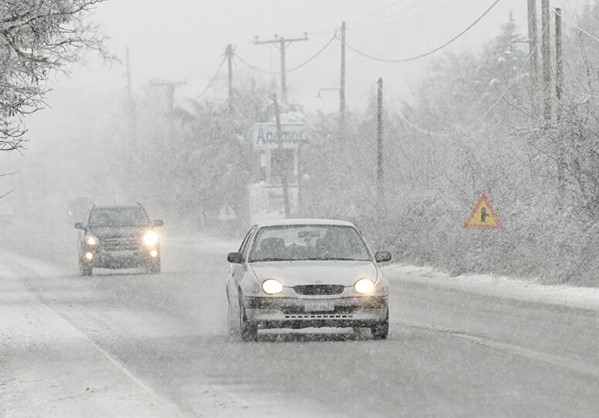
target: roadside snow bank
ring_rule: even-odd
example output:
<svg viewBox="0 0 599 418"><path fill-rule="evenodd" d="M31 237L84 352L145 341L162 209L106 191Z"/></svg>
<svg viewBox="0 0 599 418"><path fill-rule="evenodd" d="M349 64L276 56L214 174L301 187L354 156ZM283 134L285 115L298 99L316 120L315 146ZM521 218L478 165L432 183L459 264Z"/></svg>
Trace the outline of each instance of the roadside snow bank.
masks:
<svg viewBox="0 0 599 418"><path fill-rule="evenodd" d="M115 358L104 350L29 292L20 278L21 274L42 269L41 263L30 260L31 270L19 264L26 259L0 251L0 362L2 369L0 376L0 416L6 417L45 416L100 416L123 417L141 416L150 417L181 416L179 409L167 400L163 399L150 388L134 376ZM44 269L48 275L54 272L51 266Z"/></svg>
<svg viewBox="0 0 599 418"><path fill-rule="evenodd" d="M501 276L470 274L452 277L447 273L428 267L395 264L383 268L388 279L393 280L453 288L468 292L526 302L534 302L590 310L599 311L599 288L571 287L564 285L545 285L538 283L535 279L529 280Z"/></svg>

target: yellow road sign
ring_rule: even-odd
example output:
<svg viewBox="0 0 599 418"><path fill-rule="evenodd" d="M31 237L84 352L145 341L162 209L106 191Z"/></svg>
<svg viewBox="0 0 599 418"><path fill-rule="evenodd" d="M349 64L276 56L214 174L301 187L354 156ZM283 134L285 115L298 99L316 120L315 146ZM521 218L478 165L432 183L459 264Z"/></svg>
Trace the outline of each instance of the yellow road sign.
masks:
<svg viewBox="0 0 599 418"><path fill-rule="evenodd" d="M492 205L486 194L483 193L470 215L468 219L463 226L464 228L481 229L500 229L501 225L497 216L496 215Z"/></svg>

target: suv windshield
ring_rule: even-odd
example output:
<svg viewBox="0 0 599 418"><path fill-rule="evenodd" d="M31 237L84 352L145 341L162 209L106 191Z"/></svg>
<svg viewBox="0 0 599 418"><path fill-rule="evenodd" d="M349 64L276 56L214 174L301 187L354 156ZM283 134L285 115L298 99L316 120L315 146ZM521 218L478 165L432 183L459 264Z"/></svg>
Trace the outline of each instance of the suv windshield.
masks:
<svg viewBox="0 0 599 418"><path fill-rule="evenodd" d="M333 225L290 225L284 226L263 227L259 230L256 236L249 259L250 262L297 260L342 260L371 261L371 255L362 238L353 227Z"/></svg>
<svg viewBox="0 0 599 418"><path fill-rule="evenodd" d="M139 207L110 207L108 208L95 208L91 211L88 223L88 226L93 228L102 227L141 227L149 225L149 220L143 208Z"/></svg>

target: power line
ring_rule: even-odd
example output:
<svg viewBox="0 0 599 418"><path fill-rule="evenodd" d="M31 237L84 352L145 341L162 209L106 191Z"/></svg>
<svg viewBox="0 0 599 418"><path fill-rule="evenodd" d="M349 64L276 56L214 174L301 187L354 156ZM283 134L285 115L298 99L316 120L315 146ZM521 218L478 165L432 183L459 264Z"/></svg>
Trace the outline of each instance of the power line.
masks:
<svg viewBox="0 0 599 418"><path fill-rule="evenodd" d="M413 4L392 12L388 13L373 20L351 25L352 31L362 31L369 30L374 28L379 29L383 25L390 22L395 23L407 19L412 19L412 16L406 16L405 14L410 11L424 4L424 0ZM397 20L393 21L396 17L404 15L402 19ZM435 10L436 8L439 6L435 6Z"/></svg>
<svg viewBox="0 0 599 418"><path fill-rule="evenodd" d="M468 32L470 30L486 16L501 0L495 0L494 2L486 11L464 30L454 37L440 46L432 50L422 54L416 56L400 59L386 59L373 56L363 52L355 48L349 44L346 44L349 49L362 56L372 60L383 62L392 63L396 63L407 62L417 60L431 55L443 49L451 44Z"/></svg>
<svg viewBox="0 0 599 418"><path fill-rule="evenodd" d="M206 86L194 99L196 101L204 95L208 90L216 79L220 72L223 66L226 61L226 55L222 60L217 69L214 75Z"/></svg>
<svg viewBox="0 0 599 418"><path fill-rule="evenodd" d="M405 2L407 0L398 0L393 3L377 11L361 17L356 18L347 22L351 24L370 19L372 17L376 16L389 10L400 4Z"/></svg>
<svg viewBox="0 0 599 418"><path fill-rule="evenodd" d="M505 100L503 96L495 101L486 111L469 124L461 129L457 129L453 132L432 132L420 127L409 120L401 113L395 109L394 113L413 129L424 134L435 137L451 137L463 134L465 130L470 128L486 117L489 114L504 100ZM525 59L522 65L513 77L513 79L517 79L522 74L523 70L527 67L528 63L535 53L534 49Z"/></svg>
<svg viewBox="0 0 599 418"><path fill-rule="evenodd" d="M323 53L331 44L337 37L334 35L313 55L309 58L303 62L291 68L286 70L286 72L293 72L298 70L302 68L310 63ZM240 62L249 68L256 71L267 74L272 75L276 75L280 74L280 71L273 71L265 70L254 65L250 63L246 60L241 57L236 53L235 56Z"/></svg>
<svg viewBox="0 0 599 418"><path fill-rule="evenodd" d="M391 4L384 7L383 8L363 16L354 18L354 19L348 21L348 23L352 24L360 21L367 20L371 17L373 17L393 8L399 4L404 2L407 0L397 0ZM328 28L326 29L320 29L306 32L310 35L328 33L337 29L338 28Z"/></svg>
<svg viewBox="0 0 599 418"><path fill-rule="evenodd" d="M292 68L287 70L287 72L293 72L305 66L311 62L323 53L337 37L334 35L329 39L325 45L312 56L308 59L302 63Z"/></svg>
<svg viewBox="0 0 599 418"><path fill-rule="evenodd" d="M443 8L454 4L459 1L466 1L464 0L449 0L445 2L423 10L418 11L414 14L406 14L406 12L410 11L424 4L416 4L406 8L397 11L372 22L363 24L353 25L350 31L360 32L369 31L374 29L378 30L386 28L392 25L396 25L400 22L408 20L412 21L416 18L426 15L432 12L441 13Z"/></svg>
<svg viewBox="0 0 599 418"><path fill-rule="evenodd" d="M395 110L394 112L398 117L412 128L417 131L424 134L429 136L440 137L453 137L461 133L457 131L445 133L443 132L434 132L426 130L420 127L412 122L399 111Z"/></svg>
<svg viewBox="0 0 599 418"><path fill-rule="evenodd" d="M580 32L585 34L594 40L598 42L599 42L599 37L596 36L590 33L582 28L577 24L565 19L564 20L562 16L562 21L573 27L577 28Z"/></svg>
<svg viewBox="0 0 599 418"><path fill-rule="evenodd" d="M287 88L286 51L290 45L296 42L308 41L307 33L304 33L303 37L290 38L280 37L275 34L274 39L266 40L259 40L257 36L254 42L257 45L279 45L280 61L280 82L281 98L284 103L288 102Z"/></svg>
<svg viewBox="0 0 599 418"><path fill-rule="evenodd" d="M235 58L240 62L245 65L249 68L255 71L270 75L276 75L281 73L278 71L273 71L265 70L251 64L244 59L237 53L235 53Z"/></svg>

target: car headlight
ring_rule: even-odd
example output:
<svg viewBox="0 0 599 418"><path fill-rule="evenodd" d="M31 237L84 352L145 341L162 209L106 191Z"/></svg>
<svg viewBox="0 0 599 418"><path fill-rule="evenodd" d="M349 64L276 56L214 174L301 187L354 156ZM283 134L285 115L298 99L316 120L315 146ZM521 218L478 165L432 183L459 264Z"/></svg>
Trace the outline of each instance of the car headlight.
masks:
<svg viewBox="0 0 599 418"><path fill-rule="evenodd" d="M354 288L357 293L364 294L369 294L373 292L375 288L375 284L371 279L367 278L364 278L359 280L354 284Z"/></svg>
<svg viewBox="0 0 599 418"><path fill-rule="evenodd" d="M152 231L148 231L144 234L143 239L143 244L149 247L153 247L157 245L159 241L159 236L156 232Z"/></svg>
<svg viewBox="0 0 599 418"><path fill-rule="evenodd" d="M283 285L278 280L274 279L266 279L262 284L262 288L265 293L270 294L274 294L281 293L283 290Z"/></svg>
<svg viewBox="0 0 599 418"><path fill-rule="evenodd" d="M97 245L98 241L97 240L94 236L87 236L85 241L87 245L92 246L93 246Z"/></svg>

